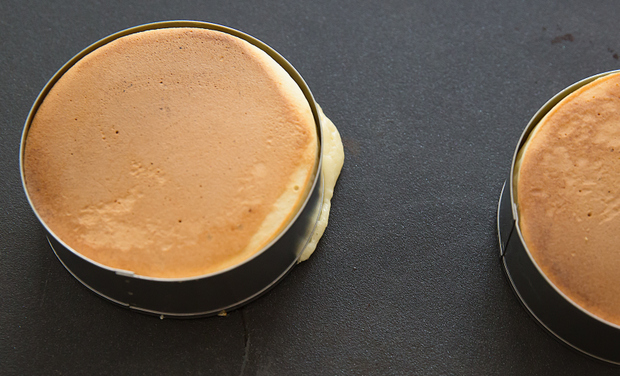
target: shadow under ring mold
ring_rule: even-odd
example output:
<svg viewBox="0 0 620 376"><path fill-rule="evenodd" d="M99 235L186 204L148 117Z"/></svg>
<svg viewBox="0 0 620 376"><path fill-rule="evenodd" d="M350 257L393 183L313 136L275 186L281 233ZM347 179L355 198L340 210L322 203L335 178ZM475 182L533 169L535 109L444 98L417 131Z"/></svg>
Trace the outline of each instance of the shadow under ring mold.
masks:
<svg viewBox="0 0 620 376"><path fill-rule="evenodd" d="M141 312L169 317L197 317L211 315L236 308L262 295L284 277L298 261L312 235L321 211L324 186L322 171L323 152L322 120L316 103L308 87L297 71L280 55L264 43L242 32L216 24L193 21L168 21L143 25L118 32L95 43L83 50L63 66L46 85L36 100L27 118L22 137L20 153L20 168L25 192L35 213L47 232L48 241L60 261L73 276L90 289L108 300ZM28 193L24 176L24 153L26 140L30 126L39 107L56 82L82 58L98 48L119 38L143 31L176 27L209 29L225 33L244 40L266 53L288 73L301 90L310 107L316 127L319 149L313 177L305 200L283 230L266 246L245 261L223 270L199 276L183 278L162 278L142 276L135 273L109 267L87 258L64 243L44 222L34 206Z"/></svg>

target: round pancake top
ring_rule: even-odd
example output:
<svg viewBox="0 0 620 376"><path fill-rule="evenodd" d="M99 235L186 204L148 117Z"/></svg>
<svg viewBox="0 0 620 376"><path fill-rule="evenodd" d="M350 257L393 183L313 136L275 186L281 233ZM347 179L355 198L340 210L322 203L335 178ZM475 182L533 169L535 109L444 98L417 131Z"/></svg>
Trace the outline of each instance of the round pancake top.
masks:
<svg viewBox="0 0 620 376"><path fill-rule="evenodd" d="M519 154L518 162L520 166L516 183L520 230L531 254L544 273L563 293L580 306L602 319L620 325L620 96L620 74L612 74L598 79L574 92L557 104L538 124Z"/></svg>
<svg viewBox="0 0 620 376"><path fill-rule="evenodd" d="M318 150L317 127L307 100L290 76L266 53L242 39L221 32L197 28L166 28L147 31L124 36L98 48L81 59L54 84L37 111L27 134L24 153L24 175L27 192L36 211L51 231L74 250L99 263L150 277L179 278L208 274L238 264L266 246L288 223L305 200L316 171Z"/></svg>

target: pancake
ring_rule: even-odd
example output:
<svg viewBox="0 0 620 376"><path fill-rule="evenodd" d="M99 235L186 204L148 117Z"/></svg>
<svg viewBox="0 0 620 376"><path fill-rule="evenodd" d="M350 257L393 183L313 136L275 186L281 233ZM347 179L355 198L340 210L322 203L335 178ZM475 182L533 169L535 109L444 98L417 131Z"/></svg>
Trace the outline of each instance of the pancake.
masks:
<svg viewBox="0 0 620 376"><path fill-rule="evenodd" d="M67 245L87 258L109 267L126 270L148 277L179 278L208 274L239 264L269 244L288 224L306 199L317 171L319 143L316 125L308 101L288 73L263 51L243 40L221 32L197 28L169 28L140 32L116 39L83 57L56 82L38 109L28 131L23 158L25 186L32 205L48 228Z"/></svg>
<svg viewBox="0 0 620 376"><path fill-rule="evenodd" d="M515 165L514 188L519 217L518 223L525 242L536 263L553 284L572 301L596 316L614 324L620 325L620 181L620 73L600 78L572 93L555 106L537 125L520 151Z"/></svg>

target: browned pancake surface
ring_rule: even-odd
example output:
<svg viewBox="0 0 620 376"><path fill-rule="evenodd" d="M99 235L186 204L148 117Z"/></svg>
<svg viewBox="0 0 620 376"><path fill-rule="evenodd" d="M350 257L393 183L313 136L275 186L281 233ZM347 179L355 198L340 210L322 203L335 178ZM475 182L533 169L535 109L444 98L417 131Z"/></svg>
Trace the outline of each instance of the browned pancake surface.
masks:
<svg viewBox="0 0 620 376"><path fill-rule="evenodd" d="M36 113L27 137L24 160L24 171L27 189L34 206L48 227L71 247L86 256L105 265L155 277L188 277L212 272L237 264L257 251L246 247L278 200L289 187L294 174L302 176L302 185L311 181L316 162L317 138L315 124L307 104L299 92L262 52L242 40L223 33L201 29L173 28L149 31L126 36L97 49L75 64L54 86ZM303 185L288 207L293 214L305 196ZM261 240L261 247L271 240L273 234Z"/></svg>
<svg viewBox="0 0 620 376"><path fill-rule="evenodd" d="M587 310L604 319L620 325L620 74L615 74L597 80L572 94L553 108L540 123L523 156L517 185L520 226L524 239L536 262L555 285L571 299Z"/></svg>

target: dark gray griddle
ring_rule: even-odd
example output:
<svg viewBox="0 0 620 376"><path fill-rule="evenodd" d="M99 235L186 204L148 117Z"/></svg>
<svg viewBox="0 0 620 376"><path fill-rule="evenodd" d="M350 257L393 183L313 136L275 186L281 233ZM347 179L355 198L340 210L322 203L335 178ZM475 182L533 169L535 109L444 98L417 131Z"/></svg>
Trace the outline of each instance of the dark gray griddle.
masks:
<svg viewBox="0 0 620 376"><path fill-rule="evenodd" d="M610 375L620 373L620 368L592 360L566 346L542 329L518 302L500 265L496 220L497 203L518 140L529 119L552 96L574 82L597 73L620 68L620 8L616 2L508 1L259 2L171 1L0 1L0 177L0 375L159 375L181 374L230 375L447 375ZM47 244L45 233L32 212L21 187L18 164L20 137L29 109L48 80L70 58L90 44L117 31L140 24L169 19L193 19L227 25L259 38L280 53L300 72L328 117L340 128L347 158L335 191L329 225L314 255L263 297L223 317L182 320L155 318L114 305L87 290L62 267Z"/></svg>

